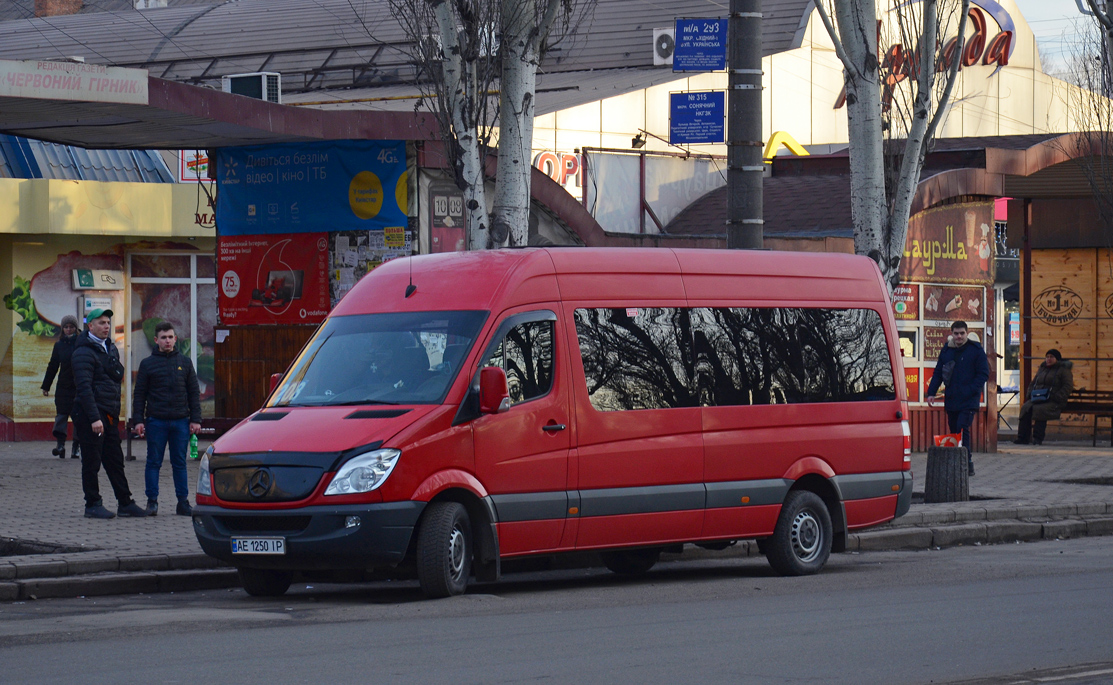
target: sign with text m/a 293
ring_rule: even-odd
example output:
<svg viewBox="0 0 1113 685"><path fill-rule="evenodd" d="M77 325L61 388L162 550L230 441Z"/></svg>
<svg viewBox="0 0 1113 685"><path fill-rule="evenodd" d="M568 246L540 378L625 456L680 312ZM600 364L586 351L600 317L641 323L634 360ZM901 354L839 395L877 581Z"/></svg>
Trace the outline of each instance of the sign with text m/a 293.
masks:
<svg viewBox="0 0 1113 685"><path fill-rule="evenodd" d="M670 94L670 129L669 142L674 145L693 144L720 143L725 141L725 91L705 91L703 92L683 92Z"/></svg>
<svg viewBox="0 0 1113 685"><path fill-rule="evenodd" d="M725 69L726 63L727 29L728 19L677 19L675 29L675 45L673 55L673 71L715 71Z"/></svg>

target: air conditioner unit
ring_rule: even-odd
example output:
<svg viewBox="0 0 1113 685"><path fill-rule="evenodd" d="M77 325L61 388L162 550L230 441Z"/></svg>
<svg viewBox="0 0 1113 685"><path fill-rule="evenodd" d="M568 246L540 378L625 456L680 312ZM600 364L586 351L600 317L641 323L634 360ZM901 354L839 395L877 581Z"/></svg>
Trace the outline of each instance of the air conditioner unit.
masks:
<svg viewBox="0 0 1113 685"><path fill-rule="evenodd" d="M653 29L653 62L654 66L667 66L673 64L673 56L675 45L675 28L672 27L668 28L659 28Z"/></svg>
<svg viewBox="0 0 1113 685"><path fill-rule="evenodd" d="M257 72L222 76L222 91L268 101L269 102L281 104L281 74L274 72Z"/></svg>

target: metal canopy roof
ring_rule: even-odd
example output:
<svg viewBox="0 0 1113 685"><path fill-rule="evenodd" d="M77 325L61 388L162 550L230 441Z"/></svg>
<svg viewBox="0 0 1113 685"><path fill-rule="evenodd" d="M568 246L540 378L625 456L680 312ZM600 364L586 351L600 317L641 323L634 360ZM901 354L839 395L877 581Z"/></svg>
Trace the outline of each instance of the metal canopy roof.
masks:
<svg viewBox="0 0 1113 685"><path fill-rule="evenodd" d="M30 98L0 97L0 133L95 149L206 149L233 146L344 139L404 140L436 140L437 126L433 115L411 112L325 111L285 106L148 76L148 105L51 100Z"/></svg>

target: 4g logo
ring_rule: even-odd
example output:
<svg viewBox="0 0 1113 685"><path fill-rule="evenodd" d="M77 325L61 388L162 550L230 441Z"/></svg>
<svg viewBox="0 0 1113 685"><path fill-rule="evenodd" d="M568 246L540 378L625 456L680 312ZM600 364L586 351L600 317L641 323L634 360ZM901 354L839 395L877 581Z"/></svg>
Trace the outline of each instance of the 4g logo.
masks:
<svg viewBox="0 0 1113 685"><path fill-rule="evenodd" d="M395 164L399 162L399 159L394 149L382 149L377 156L377 161L382 164Z"/></svg>

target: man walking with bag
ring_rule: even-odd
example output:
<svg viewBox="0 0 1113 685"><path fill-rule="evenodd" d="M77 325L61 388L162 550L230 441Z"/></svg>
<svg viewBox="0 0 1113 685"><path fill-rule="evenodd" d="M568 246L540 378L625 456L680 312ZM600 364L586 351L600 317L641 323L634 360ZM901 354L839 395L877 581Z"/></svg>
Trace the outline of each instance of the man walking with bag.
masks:
<svg viewBox="0 0 1113 685"><path fill-rule="evenodd" d="M110 519L116 516L105 508L99 492L99 471L102 463L118 503L117 513L121 516L143 517L148 514L132 500L124 471L124 461L119 430L119 420L121 404L121 383L125 370L120 362L118 350L111 338L113 310L95 308L87 315L88 333L79 334L71 360L75 389L73 423L81 445L82 483L86 503L84 516L88 518Z"/></svg>
<svg viewBox="0 0 1113 685"><path fill-rule="evenodd" d="M71 365L71 359L78 333L77 318L72 315L65 315L61 321L61 336L54 346L42 385L43 396L48 396L56 374L58 379L55 395L56 416L52 432L58 445L52 450L53 455L65 459L65 444L67 437L67 425L73 409L75 389ZM79 458L78 440L75 429L72 454L73 459Z"/></svg>
<svg viewBox="0 0 1113 685"><path fill-rule="evenodd" d="M971 426L979 408L981 394L989 376L989 367L984 349L979 343L968 338L968 327L965 321L955 321L951 326L951 335L939 355L927 392L929 406L935 406L935 396L941 385L945 385L944 407L947 414L950 433L961 433L963 446L967 449L969 476L975 475L971 451Z"/></svg>
<svg viewBox="0 0 1113 685"><path fill-rule="evenodd" d="M174 487L177 500L176 514L181 515L192 515L188 497L187 451L191 433L196 435L200 431L201 415L198 380L191 360L176 350L177 337L172 324L164 321L155 326L156 350L140 363L133 396L133 416L136 434L147 439L147 458L145 476L148 515L158 515L159 474L166 448L169 443Z"/></svg>

